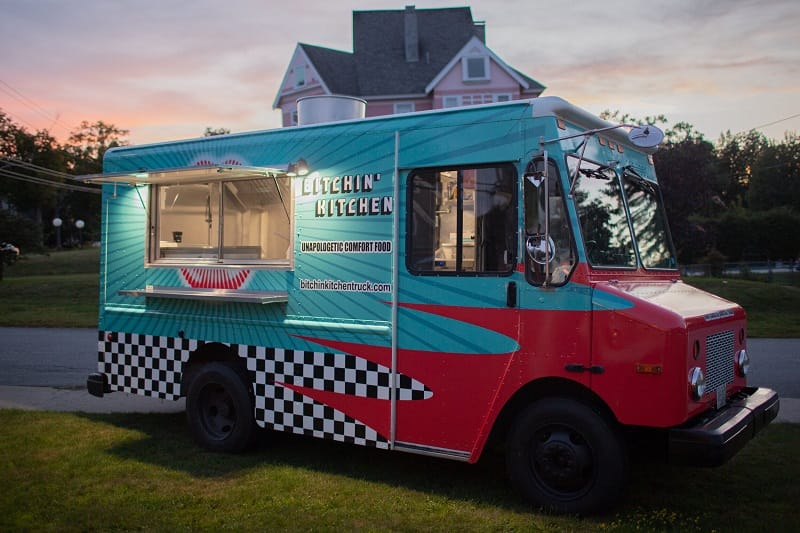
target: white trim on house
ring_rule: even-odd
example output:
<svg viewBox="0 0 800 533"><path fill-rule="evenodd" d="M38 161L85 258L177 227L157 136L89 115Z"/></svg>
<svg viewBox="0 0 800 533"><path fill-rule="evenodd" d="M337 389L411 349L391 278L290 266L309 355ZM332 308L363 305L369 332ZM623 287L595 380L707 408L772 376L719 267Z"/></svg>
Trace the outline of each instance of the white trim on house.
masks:
<svg viewBox="0 0 800 533"><path fill-rule="evenodd" d="M319 74L315 67L303 49L301 44L297 44L294 52L289 62L289 67L293 64L299 54L307 67L305 78L305 84L299 87L294 87L294 79L292 76L292 85L293 89L282 93L284 87L289 80L291 68L287 68L281 81L278 92L272 106L273 110L280 108L279 104L281 99L286 96L305 91L309 89L309 80L314 79L318 80L321 87L326 95L332 94L324 80Z"/></svg>
<svg viewBox="0 0 800 533"><path fill-rule="evenodd" d="M491 70L489 55L470 53L461 57L462 71L462 81L466 83L468 82L483 81L491 81L490 69ZM481 76L470 76L471 62L476 60L480 65L483 75Z"/></svg>
<svg viewBox="0 0 800 533"><path fill-rule="evenodd" d="M366 102L393 100L412 100L427 99L430 95L422 93L415 94L403 94L383 95L361 96L357 97L368 101Z"/></svg>
<svg viewBox="0 0 800 533"><path fill-rule="evenodd" d="M425 88L426 94L430 93L456 65L460 65L462 58L476 56L471 50L476 46L482 49L488 57L490 62L493 61L499 65L507 74L526 90L530 88L529 83L522 78L509 66L476 37L472 37L462 48ZM490 64L487 64L487 79L488 79Z"/></svg>

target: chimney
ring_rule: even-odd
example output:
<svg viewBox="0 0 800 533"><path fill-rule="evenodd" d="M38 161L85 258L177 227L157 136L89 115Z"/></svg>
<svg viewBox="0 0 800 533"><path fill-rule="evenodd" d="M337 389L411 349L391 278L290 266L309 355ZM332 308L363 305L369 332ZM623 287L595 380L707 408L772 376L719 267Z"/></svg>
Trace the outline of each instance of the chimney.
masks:
<svg viewBox="0 0 800 533"><path fill-rule="evenodd" d="M485 21L473 21L473 31L475 36L478 37L481 42L485 44L486 43L485 26Z"/></svg>
<svg viewBox="0 0 800 533"><path fill-rule="evenodd" d="M417 15L415 11L415 6L411 5L405 6L404 21L404 30L405 52L405 57L407 62L415 62L419 61L419 40L417 20Z"/></svg>

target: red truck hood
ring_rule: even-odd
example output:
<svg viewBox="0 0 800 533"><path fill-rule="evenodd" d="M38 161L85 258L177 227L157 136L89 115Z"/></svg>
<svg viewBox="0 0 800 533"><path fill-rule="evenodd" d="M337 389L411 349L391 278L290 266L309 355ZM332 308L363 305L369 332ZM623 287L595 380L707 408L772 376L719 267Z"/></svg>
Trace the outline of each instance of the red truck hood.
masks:
<svg viewBox="0 0 800 533"><path fill-rule="evenodd" d="M659 281L647 282L639 281L635 282L620 282L616 285L618 289L635 297L676 313L685 319L702 317L707 321L734 316L739 306L734 303L686 284L681 281Z"/></svg>

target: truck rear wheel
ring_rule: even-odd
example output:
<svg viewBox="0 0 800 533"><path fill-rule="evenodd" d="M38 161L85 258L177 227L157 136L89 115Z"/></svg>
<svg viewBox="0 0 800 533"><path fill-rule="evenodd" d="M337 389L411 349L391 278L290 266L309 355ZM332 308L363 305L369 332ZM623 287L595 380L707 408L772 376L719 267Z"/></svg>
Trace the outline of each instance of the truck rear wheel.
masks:
<svg viewBox="0 0 800 533"><path fill-rule="evenodd" d="M244 450L253 442L255 434L253 399L246 380L231 363L213 362L205 364L195 372L189 385L186 404L187 420L191 432L198 443L209 450L220 452L239 452Z"/></svg>
<svg viewBox="0 0 800 533"><path fill-rule="evenodd" d="M509 435L506 458L508 474L513 484L529 502L547 511L571 514L590 514L608 510L619 498L627 482L627 457L623 443L614 428L598 413L579 401L568 398L545 398L534 403L519 414Z"/></svg>

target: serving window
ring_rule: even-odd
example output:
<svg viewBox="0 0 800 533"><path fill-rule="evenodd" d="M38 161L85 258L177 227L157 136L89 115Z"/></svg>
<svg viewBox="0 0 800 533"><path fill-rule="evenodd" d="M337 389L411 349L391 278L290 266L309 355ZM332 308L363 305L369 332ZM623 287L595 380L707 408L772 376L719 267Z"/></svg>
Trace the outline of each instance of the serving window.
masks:
<svg viewBox="0 0 800 533"><path fill-rule="evenodd" d="M208 263L250 263L288 265L291 255L291 180L287 177L263 177L254 179L164 184L151 184L151 262Z"/></svg>

